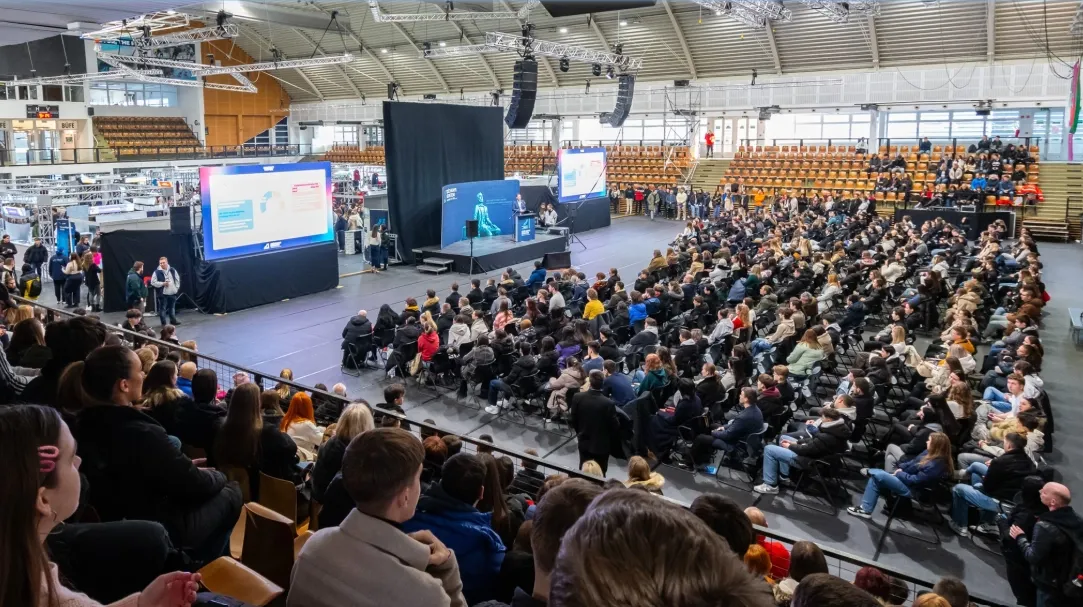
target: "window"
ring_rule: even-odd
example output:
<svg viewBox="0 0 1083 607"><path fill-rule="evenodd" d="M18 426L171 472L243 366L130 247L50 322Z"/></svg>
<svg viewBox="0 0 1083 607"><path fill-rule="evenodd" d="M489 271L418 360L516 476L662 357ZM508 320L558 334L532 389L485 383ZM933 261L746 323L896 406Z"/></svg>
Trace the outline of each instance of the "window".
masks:
<svg viewBox="0 0 1083 607"><path fill-rule="evenodd" d="M178 107L178 99L176 87L168 85L134 82L113 82L103 81L90 84L90 105L117 105L159 107ZM75 90L70 91L71 100L82 99L83 92L81 87L67 87Z"/></svg>
<svg viewBox="0 0 1083 607"><path fill-rule="evenodd" d="M289 143L289 139L288 118L283 118L274 126L274 140L272 143L279 145L285 145Z"/></svg>
<svg viewBox="0 0 1083 607"><path fill-rule="evenodd" d="M63 87L56 85L42 85L42 97L43 101L51 101L56 102L63 101Z"/></svg>
<svg viewBox="0 0 1083 607"><path fill-rule="evenodd" d="M84 102L84 88L81 86L65 86L64 91L65 101L74 102Z"/></svg>
<svg viewBox="0 0 1083 607"><path fill-rule="evenodd" d="M358 126L354 125L338 125L334 127L334 143L339 144L347 144L356 145L359 143L358 134Z"/></svg>

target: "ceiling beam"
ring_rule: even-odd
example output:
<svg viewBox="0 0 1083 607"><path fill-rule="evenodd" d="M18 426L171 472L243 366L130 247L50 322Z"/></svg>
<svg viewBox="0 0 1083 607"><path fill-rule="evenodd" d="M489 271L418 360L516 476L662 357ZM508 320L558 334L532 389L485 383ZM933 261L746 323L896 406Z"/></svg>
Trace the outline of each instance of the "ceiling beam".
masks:
<svg viewBox="0 0 1083 607"><path fill-rule="evenodd" d="M769 21L763 30L766 34L767 39L771 53L772 58L775 71L776 71L777 75L782 75L782 70L779 53L775 41L771 22Z"/></svg>
<svg viewBox="0 0 1083 607"><path fill-rule="evenodd" d="M256 40L261 47L265 46L269 49L274 46L272 42L263 36L253 27L244 26L238 23L241 32ZM301 68L293 68L296 73L312 88L311 92L317 96L322 101L326 100L320 90L304 72ZM214 46L214 42L206 43Z"/></svg>
<svg viewBox="0 0 1083 607"><path fill-rule="evenodd" d="M540 62L545 69L550 79L551 83L554 87L559 87L559 83L556 75L550 63L548 58L543 57ZM500 4L505 11L511 12L515 12L511 7L506 0L499 0ZM523 19L517 19L520 25L524 25L527 21Z"/></svg>
<svg viewBox="0 0 1083 607"><path fill-rule="evenodd" d="M686 63L687 63L692 79L696 79L697 75L696 70L690 50L681 29L670 5L668 0L660 0L670 20L679 43L683 51Z"/></svg>
<svg viewBox="0 0 1083 607"><path fill-rule="evenodd" d="M607 52L611 50L611 48L604 34L598 25L594 14L589 14L588 18L590 25L596 36L603 46L603 49Z"/></svg>
<svg viewBox="0 0 1083 607"><path fill-rule="evenodd" d="M363 95L361 91L352 80L345 69L341 64L335 64L335 66L345 80L349 87L359 99ZM318 52L326 57L327 53L320 47L320 44L299 28L293 28L295 32L311 44L316 52ZM344 53L348 49L344 49Z"/></svg>
<svg viewBox="0 0 1083 607"><path fill-rule="evenodd" d="M450 92L449 86L446 80L441 73L435 63L432 59L423 58L422 60L429 66L433 74L436 78L442 89L446 93ZM402 26L402 25L396 22L392 22L392 26L399 32L414 49L418 54L419 57L422 53L422 48Z"/></svg>
<svg viewBox="0 0 1083 607"><path fill-rule="evenodd" d="M389 82L394 81L394 77L377 55L370 50L363 42L357 34L348 26L336 20L336 24L341 30L345 34L358 45L362 52L375 62L377 66ZM400 84L400 93L406 94L405 89Z"/></svg>
<svg viewBox="0 0 1083 607"><path fill-rule="evenodd" d="M995 0L987 0L986 26L987 30L986 40L987 44L987 58L990 65L994 64L995 58Z"/></svg>
<svg viewBox="0 0 1083 607"><path fill-rule="evenodd" d="M873 15L866 15L867 22L868 40L873 60L873 67L878 70L880 67L880 56L878 46L878 37L875 25L875 19Z"/></svg>
<svg viewBox="0 0 1083 607"><path fill-rule="evenodd" d="M483 67L489 76L494 87L498 89L501 88L500 82L492 67L484 55L478 55L477 57L480 61ZM465 31L456 21L448 20L447 22L455 28L459 33L461 40L465 40L468 44L473 45L474 43L470 36Z"/></svg>

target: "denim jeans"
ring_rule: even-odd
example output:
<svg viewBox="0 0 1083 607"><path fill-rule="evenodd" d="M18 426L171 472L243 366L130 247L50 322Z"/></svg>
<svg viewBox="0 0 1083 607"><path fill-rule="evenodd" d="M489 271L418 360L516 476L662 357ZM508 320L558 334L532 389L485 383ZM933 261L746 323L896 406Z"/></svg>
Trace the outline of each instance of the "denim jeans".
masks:
<svg viewBox="0 0 1083 607"><path fill-rule="evenodd" d="M750 355L754 357L763 352L770 350L774 347L769 341L763 338L756 338L750 345Z"/></svg>
<svg viewBox="0 0 1083 607"><path fill-rule="evenodd" d="M765 484L773 487L777 487L779 474L789 477L789 466L797 457L796 453L786 448L776 445L767 445L764 451L763 476L763 480Z"/></svg>
<svg viewBox="0 0 1083 607"><path fill-rule="evenodd" d="M905 498L911 495L910 489L896 476L880 469L869 469L869 479L862 500L861 507L865 512L872 513L880 495L885 490Z"/></svg>
<svg viewBox="0 0 1083 607"><path fill-rule="evenodd" d="M958 465L957 469L967 470L971 465L977 463L984 464L985 461L992 459L989 455L978 453L961 453L957 458ZM980 474L984 476L984 471Z"/></svg>
<svg viewBox="0 0 1083 607"><path fill-rule="evenodd" d="M1011 410L1011 405L1004 393L991 386L985 389L982 398L988 402L989 404L1000 412L1007 412Z"/></svg>
<svg viewBox="0 0 1083 607"><path fill-rule="evenodd" d="M503 380L498 378L490 381L488 396L488 404L495 406L497 403L498 397L505 393L510 395L514 393L512 387Z"/></svg>
<svg viewBox="0 0 1083 607"><path fill-rule="evenodd" d="M162 325L167 324L167 317L170 323L176 323L176 317L175 308L177 299L177 295L172 295L160 294L158 300L158 315Z"/></svg>
<svg viewBox="0 0 1083 607"><path fill-rule="evenodd" d="M952 490L952 499L951 516L956 525L964 528L968 523L968 513L970 505L977 508L982 522L991 522L999 510L997 501L986 495L979 489L973 486L964 484L958 484Z"/></svg>

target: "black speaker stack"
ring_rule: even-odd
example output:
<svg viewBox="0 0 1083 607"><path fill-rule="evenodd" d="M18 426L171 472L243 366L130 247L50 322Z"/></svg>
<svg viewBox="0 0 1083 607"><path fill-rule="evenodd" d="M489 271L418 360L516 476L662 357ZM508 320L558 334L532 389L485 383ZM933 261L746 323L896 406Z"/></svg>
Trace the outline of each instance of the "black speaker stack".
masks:
<svg viewBox="0 0 1083 607"><path fill-rule="evenodd" d="M469 238L475 238L479 236L479 221L475 219L469 219L471 220L466 220L465 224L467 236Z"/></svg>
<svg viewBox="0 0 1083 607"><path fill-rule="evenodd" d="M614 127L621 127L630 113L634 91L635 76L630 74L623 74L619 76L618 91L615 108L613 112L608 112L600 114L600 123Z"/></svg>
<svg viewBox="0 0 1083 607"><path fill-rule="evenodd" d="M505 122L509 128L516 129L526 128L532 116L537 94L537 77L538 65L535 59L528 57L515 62L513 89L505 118Z"/></svg>
<svg viewBox="0 0 1083 607"><path fill-rule="evenodd" d="M193 233L191 215L191 206L175 206L169 208L170 230L170 234L180 234L189 235Z"/></svg>

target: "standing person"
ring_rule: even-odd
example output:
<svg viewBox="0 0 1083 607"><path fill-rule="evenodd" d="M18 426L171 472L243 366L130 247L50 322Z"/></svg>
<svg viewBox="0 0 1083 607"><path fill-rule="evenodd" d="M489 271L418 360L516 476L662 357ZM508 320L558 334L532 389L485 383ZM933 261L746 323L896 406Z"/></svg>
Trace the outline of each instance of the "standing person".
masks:
<svg viewBox="0 0 1083 607"><path fill-rule="evenodd" d="M345 231L347 227L347 220L341 209L335 210L335 221L334 226L339 252L345 252Z"/></svg>
<svg viewBox="0 0 1083 607"><path fill-rule="evenodd" d="M167 258L163 256L159 261L159 266L153 273L151 279L151 286L155 288L156 296L156 307L162 327L167 324L180 325L176 318L175 308L180 285L180 278L175 268L170 267ZM166 322L168 317L169 323Z"/></svg>
<svg viewBox="0 0 1083 607"><path fill-rule="evenodd" d="M660 194L658 189L654 188L650 192L647 197L648 214L651 220L653 221L658 210L660 202Z"/></svg>
<svg viewBox="0 0 1083 607"><path fill-rule="evenodd" d="M373 270L378 271L383 264L382 257L381 234L378 226L374 225L370 231L368 244L369 260Z"/></svg>
<svg viewBox="0 0 1083 607"><path fill-rule="evenodd" d="M136 261L127 276L125 288L125 298L127 309L136 309L142 312L145 308L145 304L148 290L142 276L144 265L142 261Z"/></svg>
<svg viewBox="0 0 1083 607"><path fill-rule="evenodd" d="M676 196L677 212L677 219L682 221L688 219L687 207L688 195L684 188L679 188Z"/></svg>
<svg viewBox="0 0 1083 607"><path fill-rule="evenodd" d="M84 254L81 262L81 266L85 276L85 280L87 288L87 306L93 312L100 312L101 308L100 304L101 300L101 268L94 260L94 255L92 251Z"/></svg>
<svg viewBox="0 0 1083 607"><path fill-rule="evenodd" d="M63 270L65 277L63 292L64 296L64 302L68 308L77 306L80 298L80 288L83 282L83 275L78 254L73 252Z"/></svg>
<svg viewBox="0 0 1083 607"><path fill-rule="evenodd" d="M13 259L17 253L17 248L15 244L11 242L10 235L4 234L0 240L0 258L5 259Z"/></svg>
<svg viewBox="0 0 1083 607"><path fill-rule="evenodd" d="M47 262L49 258L49 254L40 237L35 237L32 245L24 251L23 262L30 265L40 277L42 273L42 268Z"/></svg>
<svg viewBox="0 0 1083 607"><path fill-rule="evenodd" d="M355 168L353 172L353 184L354 190L358 190L360 185L361 176L358 168Z"/></svg>
<svg viewBox="0 0 1083 607"><path fill-rule="evenodd" d="M54 284L54 292L56 299L56 304L60 305L63 300L64 286L67 280L67 276L64 271L67 264L67 258L61 249L57 249L55 253L49 260L49 276Z"/></svg>
<svg viewBox="0 0 1083 607"><path fill-rule="evenodd" d="M380 232L381 258L382 266L378 269L386 270L388 266L390 246L390 237L387 232L387 228L386 224L379 224Z"/></svg>
<svg viewBox="0 0 1083 607"><path fill-rule="evenodd" d="M715 140L715 136L712 130L708 130L705 135L706 151L706 158L710 158L713 157L713 151Z"/></svg>
<svg viewBox="0 0 1083 607"><path fill-rule="evenodd" d="M576 430L580 463L580 467L587 461L592 460L598 463L604 476L607 471L610 454L614 445L619 443L615 401L602 394L605 378L603 371L594 370L589 373L589 390L578 393L572 399L570 413L570 426Z"/></svg>
<svg viewBox="0 0 1083 607"><path fill-rule="evenodd" d="M1037 590L1037 607L1060 607L1079 603L1065 595L1065 588L1072 582L1070 578L1075 554L1083 547L1083 520L1070 505L1071 495L1067 487L1061 483L1048 482L1040 490L1040 500L1050 511L1039 516L1030 537L1017 524L1009 527L1009 535L1016 543L1023 557L1030 564L1032 578Z"/></svg>

